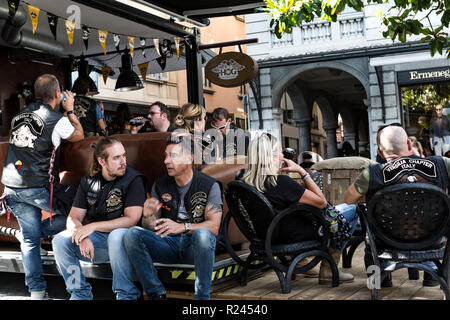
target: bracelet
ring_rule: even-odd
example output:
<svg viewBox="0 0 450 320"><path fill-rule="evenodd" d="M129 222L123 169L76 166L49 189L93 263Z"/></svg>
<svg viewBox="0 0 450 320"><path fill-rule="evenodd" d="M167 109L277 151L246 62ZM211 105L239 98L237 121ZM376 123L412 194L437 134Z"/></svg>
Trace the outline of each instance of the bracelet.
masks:
<svg viewBox="0 0 450 320"><path fill-rule="evenodd" d="M303 182L309 177L311 176L309 175L311 174L307 173L305 175L301 177L301 179Z"/></svg>
<svg viewBox="0 0 450 320"><path fill-rule="evenodd" d="M66 114L67 116L71 114L75 114L75 112L72 108L72 110L66 112Z"/></svg>

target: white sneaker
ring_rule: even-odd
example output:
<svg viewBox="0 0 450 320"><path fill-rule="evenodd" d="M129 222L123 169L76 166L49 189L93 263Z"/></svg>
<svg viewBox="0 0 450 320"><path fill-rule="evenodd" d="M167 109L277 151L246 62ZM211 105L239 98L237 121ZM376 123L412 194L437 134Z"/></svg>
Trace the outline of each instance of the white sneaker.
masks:
<svg viewBox="0 0 450 320"><path fill-rule="evenodd" d="M30 300L47 300L48 298L48 293L44 290L42 291L32 291L30 296Z"/></svg>

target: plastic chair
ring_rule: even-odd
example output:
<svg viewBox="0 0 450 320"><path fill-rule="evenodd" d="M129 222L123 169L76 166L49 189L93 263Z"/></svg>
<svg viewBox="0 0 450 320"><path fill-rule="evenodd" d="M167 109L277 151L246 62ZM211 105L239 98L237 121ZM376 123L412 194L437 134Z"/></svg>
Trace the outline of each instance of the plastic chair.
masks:
<svg viewBox="0 0 450 320"><path fill-rule="evenodd" d="M448 237L450 223L450 198L441 188L425 183L406 183L389 186L377 192L369 202L367 216L360 215L361 223L365 224L373 261L380 272L379 282L376 281L376 267L375 274L370 278L372 299L378 299L379 284L393 271L403 268L412 268L425 271L440 283L446 300L450 299L448 286L449 248L447 243L436 246L444 236ZM397 262L384 269L380 268L380 260L388 260ZM423 263L430 260L437 265L437 272Z"/></svg>
<svg viewBox="0 0 450 320"><path fill-rule="evenodd" d="M225 192L225 196L229 209L229 217L224 222L228 221L232 215L239 229L250 242L250 253L245 261L241 259L236 260L242 267L239 276L241 286L246 285L248 269L254 269L269 265L276 273L280 282L282 293L289 293L291 289L291 279L297 274L304 273L316 266L323 258L330 263L333 275L332 286L339 286L339 278L337 266L327 250L329 241L328 233L321 237L321 241L314 240L282 244L272 242L278 237L278 223L288 214L301 214L311 221L312 226L320 235L322 230L329 230L329 225L323 217L321 210L311 206L302 204L297 204L277 214L268 199L254 187L237 180L229 183ZM311 256L315 257L306 265L297 269L296 264L303 259ZM258 260L262 262L255 265Z"/></svg>

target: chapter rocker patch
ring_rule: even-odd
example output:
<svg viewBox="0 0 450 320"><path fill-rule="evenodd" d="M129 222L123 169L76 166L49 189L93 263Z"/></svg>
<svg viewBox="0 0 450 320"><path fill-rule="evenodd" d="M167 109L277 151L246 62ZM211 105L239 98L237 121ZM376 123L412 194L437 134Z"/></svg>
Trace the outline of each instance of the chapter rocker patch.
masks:
<svg viewBox="0 0 450 320"><path fill-rule="evenodd" d="M11 134L9 142L17 147L22 148L26 148L35 149L35 140L42 135L44 127L44 121L37 115L33 113L23 113L13 118L11 125Z"/></svg>
<svg viewBox="0 0 450 320"><path fill-rule="evenodd" d="M424 159L416 158L399 158L388 163L383 167L382 171L384 183L387 183L392 181L405 173L417 173L423 176L431 178L436 178L437 174L436 165L432 161Z"/></svg>

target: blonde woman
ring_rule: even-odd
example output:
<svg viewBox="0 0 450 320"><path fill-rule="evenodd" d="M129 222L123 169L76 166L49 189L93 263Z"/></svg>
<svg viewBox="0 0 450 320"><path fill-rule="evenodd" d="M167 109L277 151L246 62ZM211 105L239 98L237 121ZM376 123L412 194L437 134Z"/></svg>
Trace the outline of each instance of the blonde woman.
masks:
<svg viewBox="0 0 450 320"><path fill-rule="evenodd" d="M183 105L174 120L174 125L177 130L175 130L176 132L180 130L188 132L194 136L194 140L201 146L202 152L201 162L204 164L213 162L217 159L218 151L217 146L209 136L204 134L206 125L206 111L204 107L200 105L191 103L188 103ZM197 165L197 154L194 161Z"/></svg>
<svg viewBox="0 0 450 320"><path fill-rule="evenodd" d="M248 151L248 165L241 178L243 182L253 186L265 195L278 213L296 203L308 204L323 210L327 205L327 201L320 189L314 182L304 168L292 161L284 158L281 147L276 138L267 133L263 133L254 138L250 143ZM314 239L317 235L312 228L311 223L300 214L287 215L279 224L279 236L275 241L279 243L288 243ZM354 229L357 221L356 206L343 204L339 209ZM329 263L323 262L320 269L319 284L331 284L332 273ZM295 172L299 174L306 187L303 187L288 176L280 174L282 172ZM353 276L339 271L340 282L353 281ZM335 261L340 259L341 251L329 249Z"/></svg>

